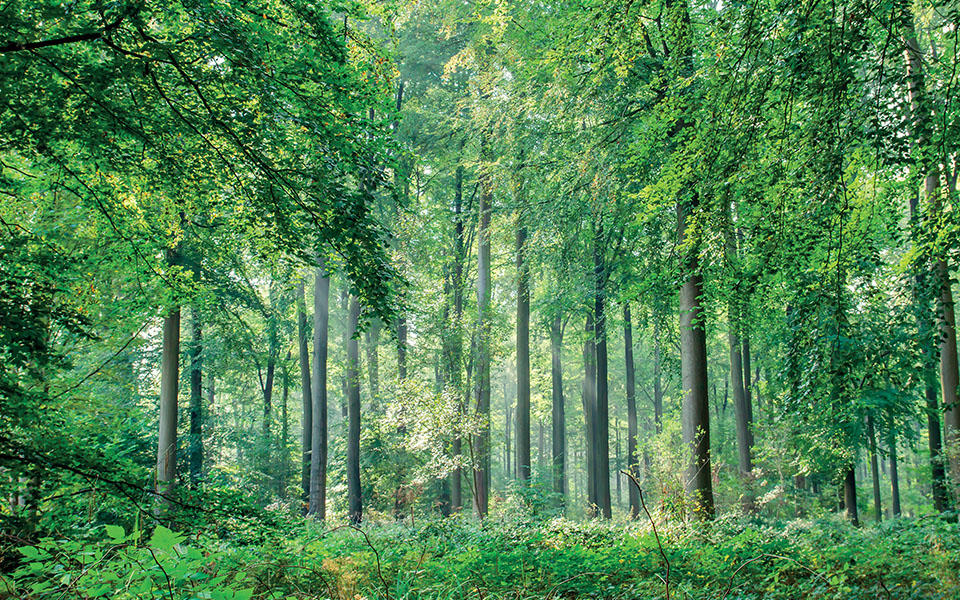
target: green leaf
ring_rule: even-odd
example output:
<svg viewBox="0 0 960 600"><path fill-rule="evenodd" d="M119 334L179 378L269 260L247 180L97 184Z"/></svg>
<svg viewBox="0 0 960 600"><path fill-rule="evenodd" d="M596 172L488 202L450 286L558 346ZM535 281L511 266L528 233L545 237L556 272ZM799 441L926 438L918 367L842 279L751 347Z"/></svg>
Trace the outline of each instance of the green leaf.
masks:
<svg viewBox="0 0 960 600"><path fill-rule="evenodd" d="M120 542L124 540L126 536L124 528L120 526L107 524L105 527L108 536L116 542Z"/></svg>
<svg viewBox="0 0 960 600"><path fill-rule="evenodd" d="M186 538L162 526L158 526L154 531L149 543L153 547L163 550L170 550L177 544L181 542Z"/></svg>

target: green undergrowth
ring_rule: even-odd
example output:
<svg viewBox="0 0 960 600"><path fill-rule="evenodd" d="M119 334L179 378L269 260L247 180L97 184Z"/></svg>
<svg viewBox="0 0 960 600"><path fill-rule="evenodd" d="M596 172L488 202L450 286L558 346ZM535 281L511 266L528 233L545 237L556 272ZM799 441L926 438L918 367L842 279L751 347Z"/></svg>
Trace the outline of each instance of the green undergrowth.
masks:
<svg viewBox="0 0 960 600"><path fill-rule="evenodd" d="M264 535L265 544L206 535L185 536L160 527L150 532L126 531L117 526L99 527L87 535L69 539L47 538L12 550L16 557L0 585L0 596L30 600L70 598L151 598L175 600L296 599L388 599L666 598L668 560L670 598L769 598L894 599L960 597L960 530L945 518L901 519L857 530L839 519L800 520L776 522L727 517L703 525L658 521L660 543L647 522L579 522L562 519L538 520L517 515L478 522L468 518L424 521L415 524L389 522L327 528L319 524L300 525Z"/></svg>

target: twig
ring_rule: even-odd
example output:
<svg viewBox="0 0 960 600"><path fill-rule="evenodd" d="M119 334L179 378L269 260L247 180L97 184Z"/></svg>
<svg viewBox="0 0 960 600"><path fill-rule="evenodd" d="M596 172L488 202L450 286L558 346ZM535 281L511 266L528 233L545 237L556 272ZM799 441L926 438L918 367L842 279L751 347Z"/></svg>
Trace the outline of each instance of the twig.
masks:
<svg viewBox="0 0 960 600"><path fill-rule="evenodd" d="M166 580L167 585L170 597L171 600L174 600L174 594L172 589L172 585L168 574L157 558L152 548L148 546L146 546L153 559L164 575Z"/></svg>
<svg viewBox="0 0 960 600"><path fill-rule="evenodd" d="M663 548L655 522L645 504L642 488L633 474L625 470L619 471L628 477L638 490L639 498L643 509L651 524L659 550L664 562L666 571L664 580L666 600L670 600L670 563Z"/></svg>

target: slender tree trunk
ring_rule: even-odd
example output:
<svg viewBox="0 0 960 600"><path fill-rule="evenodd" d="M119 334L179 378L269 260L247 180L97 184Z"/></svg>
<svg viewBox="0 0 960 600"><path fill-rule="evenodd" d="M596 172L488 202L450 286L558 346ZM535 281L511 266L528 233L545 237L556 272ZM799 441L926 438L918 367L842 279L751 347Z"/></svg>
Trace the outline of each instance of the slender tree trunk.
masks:
<svg viewBox="0 0 960 600"><path fill-rule="evenodd" d="M657 435L661 434L663 429L663 412L662 371L659 322L655 319L654 322L654 350L653 354L654 364L654 417L655 431Z"/></svg>
<svg viewBox="0 0 960 600"><path fill-rule="evenodd" d="M843 494L843 503L842 507L845 511L847 519L855 526L859 526L858 510L856 492L856 477L854 468L852 466L846 470L842 488Z"/></svg>
<svg viewBox="0 0 960 600"><path fill-rule="evenodd" d="M728 304L728 338L730 362L729 379L734 401L739 473L744 489L741 501L744 512L749 514L755 511L755 504L751 487L752 458L751 453L753 444L749 409L746 397L746 384L744 374L743 347L748 347L743 344L741 337L741 326L743 318L743 309L741 282L742 275L740 271L737 241L734 231L729 203L724 203L725 226L725 253L728 266L735 283L735 288Z"/></svg>
<svg viewBox="0 0 960 600"><path fill-rule="evenodd" d="M312 411L311 377L309 356L307 322L304 285L301 281L297 287L298 336L299 362L301 377L302 410L301 416L301 500L309 512L310 500L312 435L313 422Z"/></svg>
<svg viewBox="0 0 960 600"><path fill-rule="evenodd" d="M751 372L752 367L751 362L751 356L749 336L749 332L745 321L740 324L743 326L742 347L742 367L744 383L744 388L745 410L749 426L750 440L752 449L754 443L753 426L754 421L753 408L753 382ZM748 306L745 302L742 314L744 317L748 314L747 310Z"/></svg>
<svg viewBox="0 0 960 600"><path fill-rule="evenodd" d="M478 375L477 402L477 413L481 421L480 430L474 437L474 501L476 514L481 518L487 516L490 481L490 349L491 251L491 220L492 182L488 173L483 178L479 209L480 221L478 231L478 274L477 285L478 307L478 340L477 367ZM486 158L487 152L484 148L481 153Z"/></svg>
<svg viewBox="0 0 960 600"><path fill-rule="evenodd" d="M626 378L625 378L628 421L627 462L629 471L639 480L640 472L637 455L638 423L636 400L635 371L633 352L632 321L629 303L625 302L623 306L625 357ZM636 519L640 511L639 495L636 486L628 485L628 491L631 518Z"/></svg>
<svg viewBox="0 0 960 600"><path fill-rule="evenodd" d="M287 485L290 477L289 466L289 430L288 413L289 379L285 362L281 367L282 392L281 419L281 440L280 467L278 477L278 493L282 500L286 498ZM290 355L288 351L287 362L289 362Z"/></svg>
<svg viewBox="0 0 960 600"><path fill-rule="evenodd" d="M512 453L511 446L512 435L511 426L513 418L513 411L506 393L504 396L505 420L505 436L504 461L505 477L509 480L512 476L514 471L512 467L511 460Z"/></svg>
<svg viewBox="0 0 960 600"><path fill-rule="evenodd" d="M329 321L329 293L330 281L324 262L320 259L315 278L314 293L313 337L313 373L309 388L311 392L311 412L310 491L309 513L319 520L324 520L326 515L326 494L328 455L328 427L327 372Z"/></svg>
<svg viewBox="0 0 960 600"><path fill-rule="evenodd" d="M609 463L610 459L609 440L608 364L606 318L605 313L607 274L602 245L603 233L602 221L596 228L594 243L595 317L596 339L596 405L597 409L595 423L596 461L597 475L596 479L599 504L604 519L610 519L612 515L611 504Z"/></svg>
<svg viewBox="0 0 960 600"><path fill-rule="evenodd" d="M454 307L453 339L451 361L451 381L458 394L466 394L461 376L463 365L463 293L464 289L463 274L465 257L463 212L462 201L463 167L458 165L455 172L454 209L454 254L452 280ZM462 492L462 469L456 465L450 477L451 507L453 511L460 511L463 505ZM455 460L459 460L462 449L462 440L457 434L452 441L451 452ZM461 414L465 412L466 402L461 401L459 406Z"/></svg>
<svg viewBox="0 0 960 600"><path fill-rule="evenodd" d="M516 326L517 342L517 442L519 479L527 482L531 476L530 400L530 349L529 330L530 308L529 281L529 270L525 260L527 230L523 221L524 216L522 207L517 219L518 223L516 242L518 281L517 310L517 322Z"/></svg>
<svg viewBox="0 0 960 600"><path fill-rule="evenodd" d="M192 336L190 357L191 361L190 379L191 383L190 407L189 471L191 486L194 489L198 488L202 478L203 460L203 449L202 426L203 421L202 402L203 397L202 380L202 323L200 310L195 308L192 311Z"/></svg>
<svg viewBox="0 0 960 600"><path fill-rule="evenodd" d="M157 491L160 496L157 506L158 513L169 509L170 501L165 499L173 494L176 480L179 366L180 326L181 314L179 307L174 307L164 319L162 331L161 386L160 394L157 472Z"/></svg>
<svg viewBox="0 0 960 600"><path fill-rule="evenodd" d="M558 313L554 318L551 327L551 365L552 387L552 471L553 491L558 494L562 504L566 486L565 458L566 454L565 411L563 392L562 359L562 342L563 330L561 317Z"/></svg>
<svg viewBox="0 0 960 600"><path fill-rule="evenodd" d="M924 198L929 207L928 219L935 222L942 210L939 197L940 171L935 150L930 145L931 112L927 99L923 66L923 55L916 38L910 2L901 2L902 31L905 43L904 52L907 69L906 79L910 113L910 134L921 157L920 161L924 179ZM958 369L954 309L948 267L942 252L933 257L932 274L937 283L939 314L940 365L941 391L945 410L944 427L945 433L943 442L949 454L951 449L960 450L960 407L957 402ZM933 494L935 509L942 512L948 507L943 460L943 450L940 446L939 416L932 372L925 376L928 417L928 429L932 471ZM917 277L920 321L921 344L928 358L923 363L928 364L933 353L930 338L934 328L929 324L932 320L923 298L924 279L922 275ZM916 199L912 197L910 210L914 228L920 227ZM954 478L960 481L960 459L951 462L951 471Z"/></svg>
<svg viewBox="0 0 960 600"><path fill-rule="evenodd" d="M960 385L960 372L958 372L958 357L956 327L952 291L952 284L946 260L940 258L937 263L938 278L941 286L941 311L940 330L941 334L940 355L941 392L945 409L944 424L944 443L949 461L954 505L960 505L960 396L958 396L958 385Z"/></svg>
<svg viewBox="0 0 960 600"><path fill-rule="evenodd" d="M692 250L685 259L684 282L680 291L681 383L683 393L682 420L683 441L691 455L685 485L686 492L694 506L694 515L701 519L713 518L714 508L710 459L710 435L706 345L703 308L701 303L702 291L702 279L697 254ZM678 206L679 238L682 245L686 236L686 210L694 210L697 201L695 197L690 207Z"/></svg>
<svg viewBox="0 0 960 600"><path fill-rule="evenodd" d="M898 463L896 436L892 428L888 438L888 448L890 455L890 472L892 503L892 514L895 518L901 516L901 504L899 484Z"/></svg>
<svg viewBox="0 0 960 600"><path fill-rule="evenodd" d="M348 515L351 523L357 524L362 521L361 485L359 464L360 452L360 434L361 414L359 368L359 352L358 341L356 336L359 318L359 305L357 297L351 296L350 303L348 329L347 358L347 375L349 395L348 406L348 433L346 466L348 489Z"/></svg>
<svg viewBox="0 0 960 600"><path fill-rule="evenodd" d="M870 468L872 481L875 513L875 519L878 523L882 521L882 509L877 450L875 427L873 419L867 415L866 420L868 433L869 453Z"/></svg>
<svg viewBox="0 0 960 600"><path fill-rule="evenodd" d="M380 319L374 318L365 334L366 340L366 356L368 376L370 390L369 394L370 398L369 405L372 412L378 412L379 392L379 357Z"/></svg>
<svg viewBox="0 0 960 600"><path fill-rule="evenodd" d="M599 506L596 463L595 442L596 429L595 425L596 413L596 370L595 329L592 310L587 313L585 328L585 338L583 350L584 372L584 379L582 387L583 410L585 421L585 447L588 512L591 516L597 516Z"/></svg>

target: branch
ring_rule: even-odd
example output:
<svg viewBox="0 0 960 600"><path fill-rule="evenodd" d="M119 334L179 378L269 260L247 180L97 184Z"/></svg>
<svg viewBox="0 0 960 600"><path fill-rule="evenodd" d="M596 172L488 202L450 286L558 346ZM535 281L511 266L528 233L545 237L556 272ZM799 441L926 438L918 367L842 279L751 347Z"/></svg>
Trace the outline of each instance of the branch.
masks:
<svg viewBox="0 0 960 600"><path fill-rule="evenodd" d="M659 550L665 564L666 571L664 580L665 586L665 594L666 600L670 600L670 586L669 582L670 572L670 563L665 553L654 521L645 504L642 489L639 482L633 474L625 470L620 470L620 473L625 474L637 488L642 507L648 518L651 524Z"/></svg>

